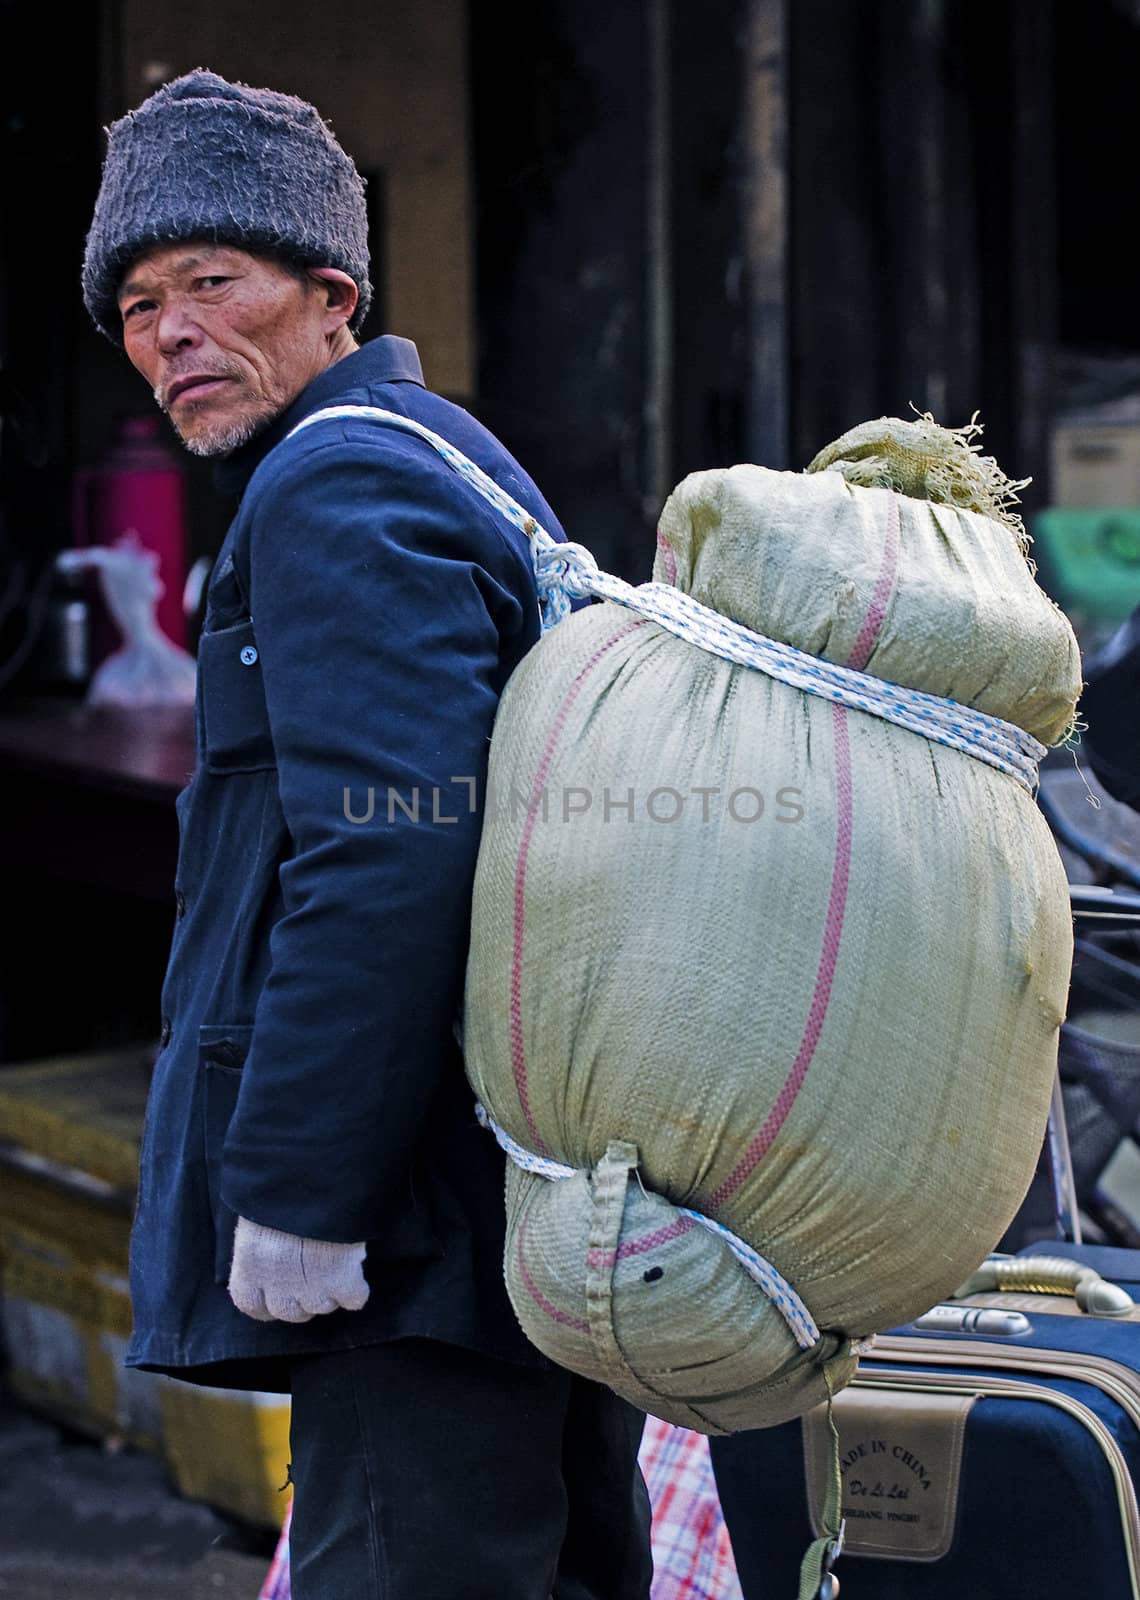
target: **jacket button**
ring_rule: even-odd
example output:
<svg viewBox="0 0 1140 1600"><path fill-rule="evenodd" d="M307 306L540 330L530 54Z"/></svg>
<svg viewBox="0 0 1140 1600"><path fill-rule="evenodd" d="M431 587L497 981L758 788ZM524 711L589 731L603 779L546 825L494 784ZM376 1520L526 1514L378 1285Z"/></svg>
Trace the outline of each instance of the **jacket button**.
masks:
<svg viewBox="0 0 1140 1600"><path fill-rule="evenodd" d="M240 659L242 663L247 666L252 666L258 661L258 652L255 646L248 645L243 647L240 653Z"/></svg>
<svg viewBox="0 0 1140 1600"><path fill-rule="evenodd" d="M165 1016L161 1019L160 1042L160 1047L165 1048L171 1038L172 1027L170 1019Z"/></svg>
<svg viewBox="0 0 1140 1600"><path fill-rule="evenodd" d="M180 918L184 915L186 907L186 900L183 892L180 890L176 892L175 901L176 916Z"/></svg>

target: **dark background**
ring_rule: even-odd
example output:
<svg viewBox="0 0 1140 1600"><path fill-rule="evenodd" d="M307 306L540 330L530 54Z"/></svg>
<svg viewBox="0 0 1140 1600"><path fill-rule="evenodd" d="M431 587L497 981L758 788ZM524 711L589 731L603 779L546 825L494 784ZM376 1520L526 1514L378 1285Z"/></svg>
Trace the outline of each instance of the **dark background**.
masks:
<svg viewBox="0 0 1140 1600"><path fill-rule="evenodd" d="M470 0L466 43L475 357L471 392L453 395L495 429L540 482L569 531L621 575L642 581L651 569L654 525L667 490L688 471L743 460L801 468L827 440L867 417L929 409L954 426L981 412L985 446L1013 476L1033 476L1025 509L1049 504L1049 430L1072 396L1073 355L1140 355L1140 320L1130 248L1140 30L1131 0L795 0L635 0L541 0L523 9ZM9 661L27 631L27 600L55 550L70 542L71 477L104 449L115 415L152 406L140 379L88 322L78 277L104 149L103 109L127 103L122 0L97 0L55 25L41 8L0 0L0 664ZM169 930L169 906L121 898L113 878L132 872L128 846L95 888L6 870L0 893L21 915L5 922L7 1011L0 1010L0 1053L13 1058L153 1032ZM186 457L190 556L216 552L233 508L214 494L209 464ZM371 184L374 255L382 262L396 218L380 172ZM355 2L339 12L349 29L383 28L390 8ZM85 812L77 796L72 828L82 837ZM382 292L369 331L386 327ZM336 128L346 108L322 104ZM252 60L247 81L268 81Z"/></svg>

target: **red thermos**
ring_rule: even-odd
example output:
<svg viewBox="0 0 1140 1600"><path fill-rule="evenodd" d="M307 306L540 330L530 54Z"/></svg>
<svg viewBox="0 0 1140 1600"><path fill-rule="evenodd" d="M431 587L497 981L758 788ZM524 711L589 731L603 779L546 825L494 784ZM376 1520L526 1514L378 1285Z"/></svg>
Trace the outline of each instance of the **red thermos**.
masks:
<svg viewBox="0 0 1140 1600"><path fill-rule="evenodd" d="M186 570L183 469L175 452L162 440L162 422L158 416L129 416L117 420L109 447L95 465L76 473L73 501L73 532L76 545L111 544L132 528L141 544L158 555L163 592L158 602L157 619L161 630L174 644L185 647L186 639L183 600ZM99 657L108 651L96 648ZM107 641L112 649L119 641Z"/></svg>

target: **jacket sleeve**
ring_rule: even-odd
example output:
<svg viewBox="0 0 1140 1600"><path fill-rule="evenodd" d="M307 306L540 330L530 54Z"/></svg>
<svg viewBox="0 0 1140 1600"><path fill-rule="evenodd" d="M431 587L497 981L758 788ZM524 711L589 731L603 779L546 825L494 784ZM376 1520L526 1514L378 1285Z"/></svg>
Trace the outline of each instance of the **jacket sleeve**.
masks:
<svg viewBox="0 0 1140 1600"><path fill-rule="evenodd" d="M452 472L419 442L341 439L308 450L279 471L259 495L249 545L249 595L291 851L279 869L283 909L270 934L270 971L255 1012L252 1042L223 1154L222 1195L227 1206L253 1221L303 1236L346 1241L375 1237L407 1197L409 1164L446 1061L456 1070L452 1028L461 1004L488 745L497 702L502 641L537 623L537 604L525 558Z"/></svg>
<svg viewBox="0 0 1140 1600"><path fill-rule="evenodd" d="M1102 650L1086 666L1087 683L1078 709L1089 724L1082 741L1095 774L1110 795L1135 808L1140 807L1140 620L1139 607Z"/></svg>

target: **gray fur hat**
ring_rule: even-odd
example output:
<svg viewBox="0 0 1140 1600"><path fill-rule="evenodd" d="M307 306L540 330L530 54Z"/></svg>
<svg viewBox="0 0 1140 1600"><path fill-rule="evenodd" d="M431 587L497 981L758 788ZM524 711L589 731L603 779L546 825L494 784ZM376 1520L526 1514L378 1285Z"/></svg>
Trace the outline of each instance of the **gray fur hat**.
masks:
<svg viewBox="0 0 1140 1600"><path fill-rule="evenodd" d="M117 345L124 341L116 295L124 270L143 250L196 237L244 248L280 251L304 265L336 267L354 278L360 295L349 327L356 332L371 300L363 179L314 106L296 97L229 81L200 68L165 85L111 127L101 185L87 239L82 278L84 301L98 328Z"/></svg>

